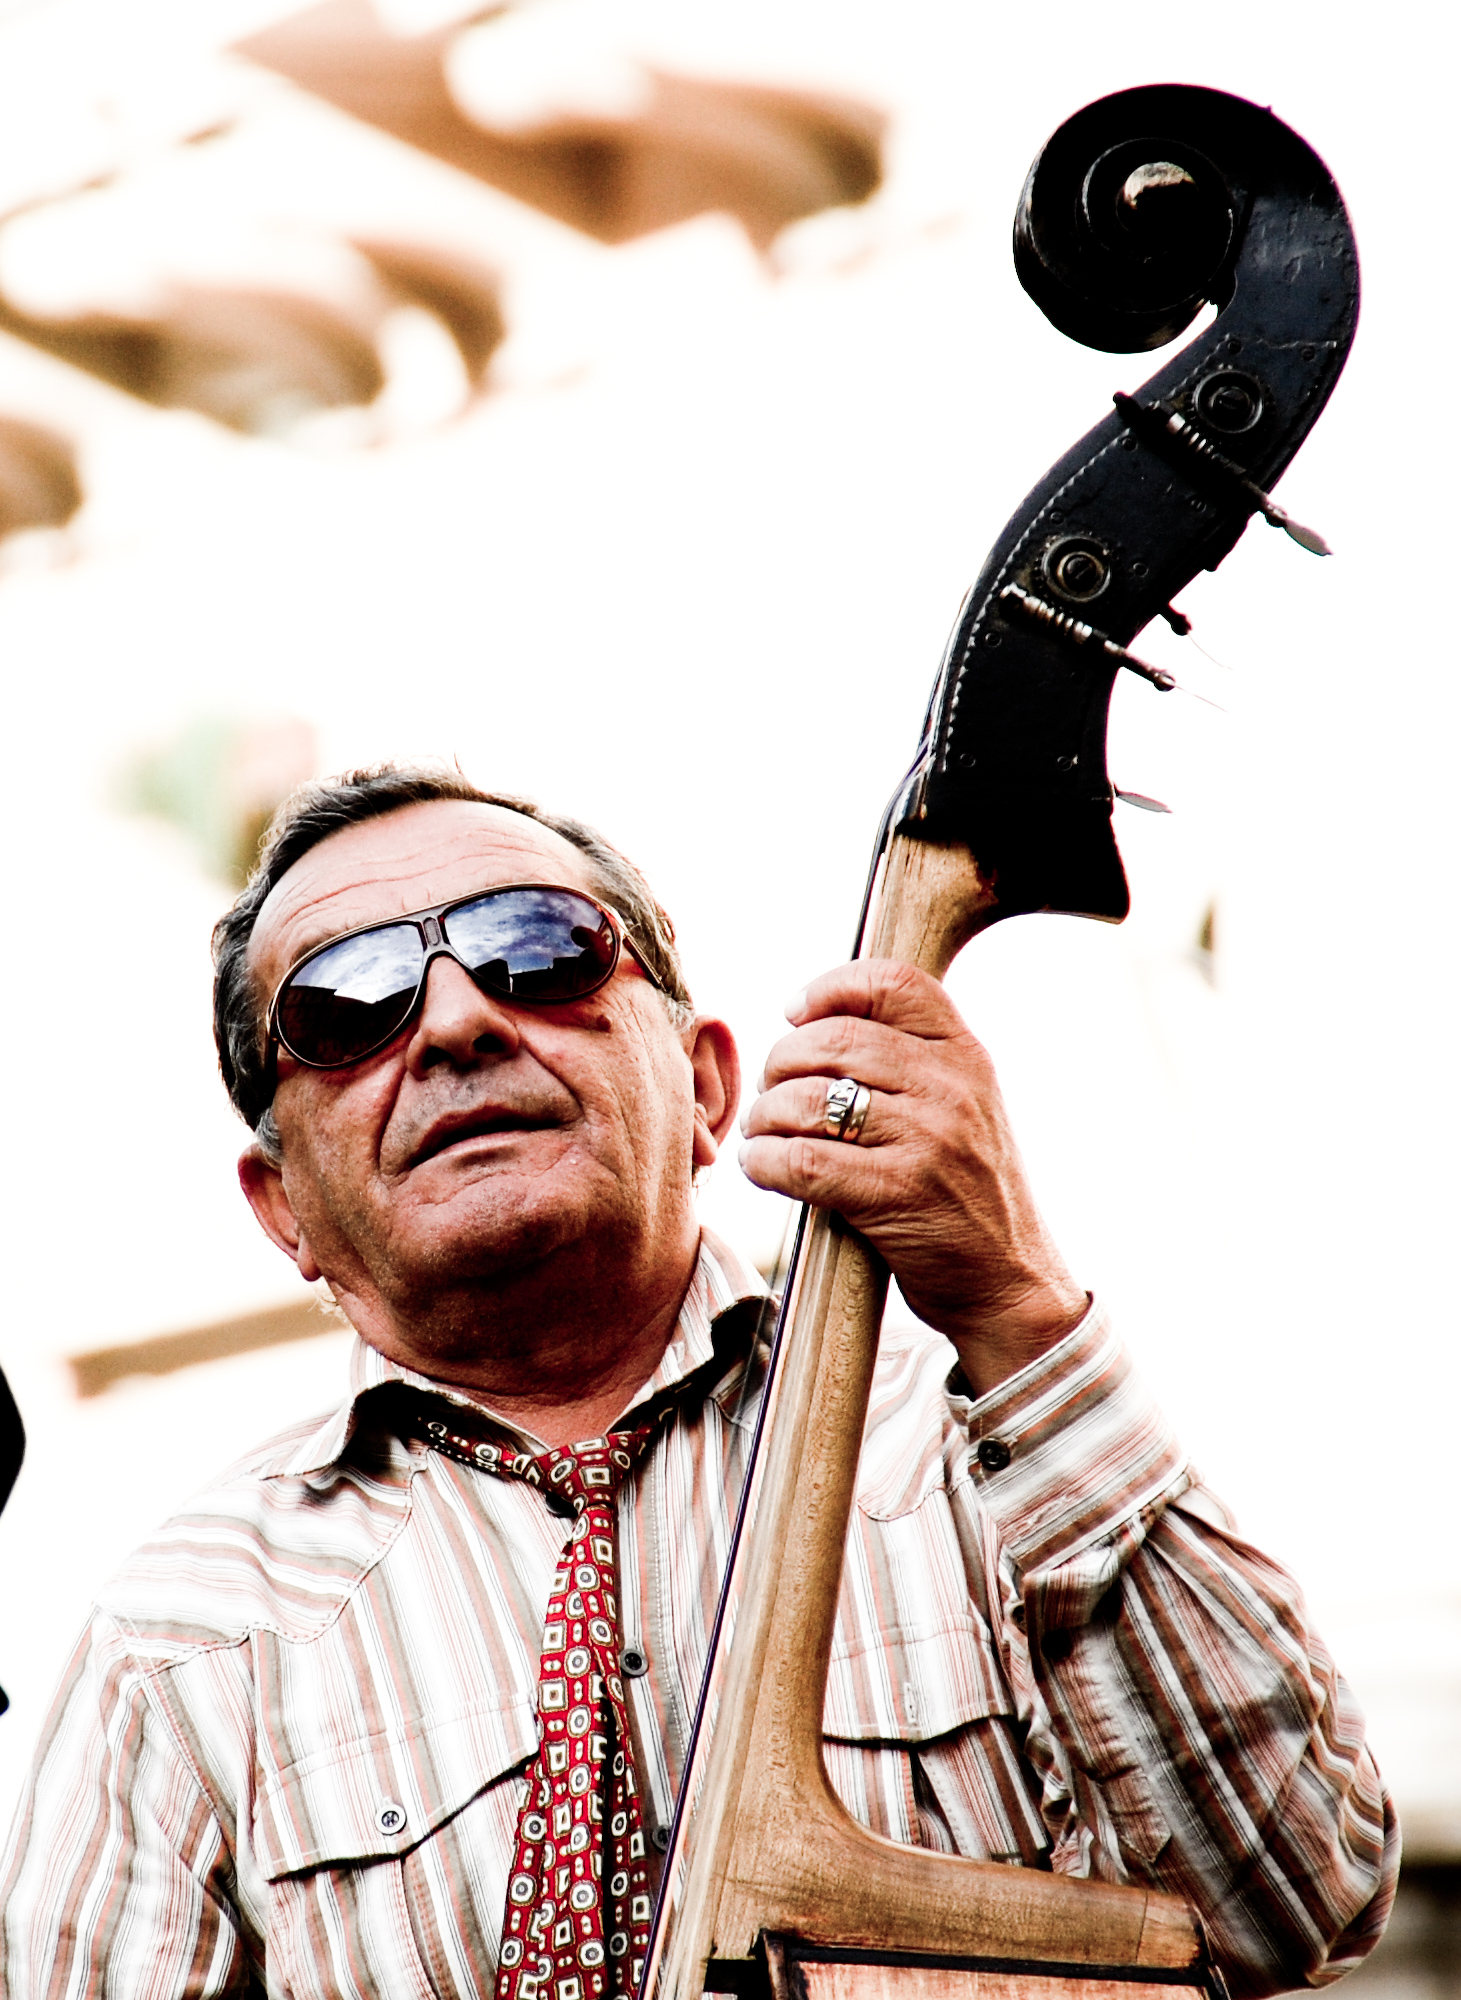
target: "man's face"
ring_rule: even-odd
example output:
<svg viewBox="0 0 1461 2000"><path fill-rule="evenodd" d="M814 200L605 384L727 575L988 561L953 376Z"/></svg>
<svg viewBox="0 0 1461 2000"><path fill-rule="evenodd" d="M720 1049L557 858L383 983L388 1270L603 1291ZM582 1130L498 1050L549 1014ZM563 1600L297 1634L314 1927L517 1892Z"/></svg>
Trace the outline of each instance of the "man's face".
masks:
<svg viewBox="0 0 1461 2000"><path fill-rule="evenodd" d="M314 1071L280 1051L275 1113L283 1145L282 1191L299 1238L298 1260L307 1277L323 1272L366 1335L390 1350L377 1318L419 1320L467 1286L518 1279L549 1258L584 1281L684 1256L694 1230L690 1191L696 1127L693 1031L673 1026L662 997L626 951L607 986L583 1000L556 1006L514 1005L483 994L454 961L434 960L421 1013L388 1047L344 1070ZM249 960L262 1004L300 954L341 932L498 885L531 881L594 890L585 857L564 839L518 813L467 802L436 802L407 808L331 835L298 861L264 902Z"/></svg>

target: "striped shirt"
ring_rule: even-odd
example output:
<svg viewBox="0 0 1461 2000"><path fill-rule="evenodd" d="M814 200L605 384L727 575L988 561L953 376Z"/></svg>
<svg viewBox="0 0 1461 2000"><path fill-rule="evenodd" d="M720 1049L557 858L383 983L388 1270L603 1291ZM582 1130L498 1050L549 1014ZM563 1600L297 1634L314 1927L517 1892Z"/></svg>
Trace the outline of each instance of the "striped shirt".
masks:
<svg viewBox="0 0 1461 2000"><path fill-rule="evenodd" d="M349 1402L254 1453L162 1529L104 1590L58 1693L11 1843L3 1903L0 1984L12 2000L178 2000L265 1991L276 2000L474 2000L490 1994L523 1771L538 1739L534 1704L541 1623L565 1529L538 1491L428 1450L390 1419L405 1384L452 1396L357 1343ZM961 1392L947 1343L921 1327L884 1334L850 1531L824 1718L829 1777L855 1817L895 1841L1177 1892L1194 1904L1237 1992L1267 1991L1338 1976L1378 1937L1392 1891L1398 1839L1350 1695L1307 1625L1300 1593L1281 1569L1235 1536L1095 1309L1060 1345L977 1402ZM671 1811L760 1390L765 1351L751 1340L759 1281L708 1236L669 1348L638 1402L685 1383L684 1397L619 1501L624 1634L651 1662L631 1687L648 1825L664 1826ZM515 1449L541 1443L503 1426Z"/></svg>

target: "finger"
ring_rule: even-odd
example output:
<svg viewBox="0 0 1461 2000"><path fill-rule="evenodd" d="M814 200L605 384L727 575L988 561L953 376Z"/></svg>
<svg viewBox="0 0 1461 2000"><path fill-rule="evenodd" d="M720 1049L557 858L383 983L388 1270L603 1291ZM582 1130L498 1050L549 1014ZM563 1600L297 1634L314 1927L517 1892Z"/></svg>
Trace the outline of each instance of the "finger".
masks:
<svg viewBox="0 0 1461 2000"><path fill-rule="evenodd" d="M840 1144L877 1145L894 1139L900 1130L894 1099L874 1088L866 1115L855 1142L834 1137L827 1129L828 1080L823 1076L783 1083L757 1097L744 1116L741 1126L744 1136L802 1136L824 1138Z"/></svg>
<svg viewBox="0 0 1461 2000"><path fill-rule="evenodd" d="M872 1088L901 1093L915 1087L930 1074L930 1045L880 1023L839 1015L813 1022L780 1040L767 1056L758 1088L765 1089L792 1078L818 1075L830 1080L847 1075Z"/></svg>
<svg viewBox="0 0 1461 2000"><path fill-rule="evenodd" d="M819 1137L762 1135L743 1141L738 1156L743 1173L756 1185L821 1208L834 1209L856 1226L880 1214L888 1205L889 1176L883 1164L887 1152Z"/></svg>
<svg viewBox="0 0 1461 2000"><path fill-rule="evenodd" d="M911 1034L935 1040L968 1030L943 985L930 974L896 959L861 959L832 969L813 980L786 1005L787 1018L800 1027L818 1018L842 1014L885 1023Z"/></svg>

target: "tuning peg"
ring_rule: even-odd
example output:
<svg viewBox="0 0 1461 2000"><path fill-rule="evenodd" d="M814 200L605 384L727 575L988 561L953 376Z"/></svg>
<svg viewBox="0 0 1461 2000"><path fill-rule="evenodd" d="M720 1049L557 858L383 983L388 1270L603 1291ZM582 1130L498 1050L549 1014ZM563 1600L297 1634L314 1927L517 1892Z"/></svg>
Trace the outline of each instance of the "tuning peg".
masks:
<svg viewBox="0 0 1461 2000"><path fill-rule="evenodd" d="M1001 601L1014 603L1030 617L1051 626L1063 636L1077 644L1090 644L1163 692L1172 691L1177 685L1175 677L1165 670L1143 661L1098 629L1059 610L1045 600L1015 584L1008 584L1000 592Z"/></svg>
<svg viewBox="0 0 1461 2000"><path fill-rule="evenodd" d="M1192 620L1169 604L1160 609L1158 615L1165 621L1176 636L1188 639L1195 649L1212 664L1227 673L1232 670L1196 640Z"/></svg>
<svg viewBox="0 0 1461 2000"><path fill-rule="evenodd" d="M1150 812L1161 814L1172 814L1172 808L1164 803L1147 795L1116 788L1114 792L1115 798L1131 806Z"/></svg>
<svg viewBox="0 0 1461 2000"><path fill-rule="evenodd" d="M1206 467L1240 488L1252 507L1261 513L1271 526L1280 527L1300 546L1322 557L1331 553L1328 543L1317 532L1296 521L1248 476L1244 468L1215 448L1202 432L1180 414L1161 405L1150 409L1122 392L1115 392L1113 402L1124 425L1139 439L1159 447L1171 439L1199 460Z"/></svg>

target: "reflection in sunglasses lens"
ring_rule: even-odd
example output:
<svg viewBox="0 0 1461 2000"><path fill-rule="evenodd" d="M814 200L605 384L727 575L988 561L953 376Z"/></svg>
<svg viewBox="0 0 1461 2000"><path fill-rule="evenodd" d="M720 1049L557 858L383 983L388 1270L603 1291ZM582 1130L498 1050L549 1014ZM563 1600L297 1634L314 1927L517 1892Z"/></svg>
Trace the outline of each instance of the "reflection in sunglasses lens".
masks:
<svg viewBox="0 0 1461 2000"><path fill-rule="evenodd" d="M420 978L424 949L416 926L401 924L366 932L327 949L298 969L281 998L277 1019L284 1042L305 1060L328 1067L348 1063L388 1039L409 1015Z"/></svg>
<svg viewBox="0 0 1461 2000"><path fill-rule="evenodd" d="M612 967L617 946L610 920L586 899L560 889L520 889L487 896L451 912L444 923L447 938L483 989L524 1000L563 1001L597 989Z"/></svg>

